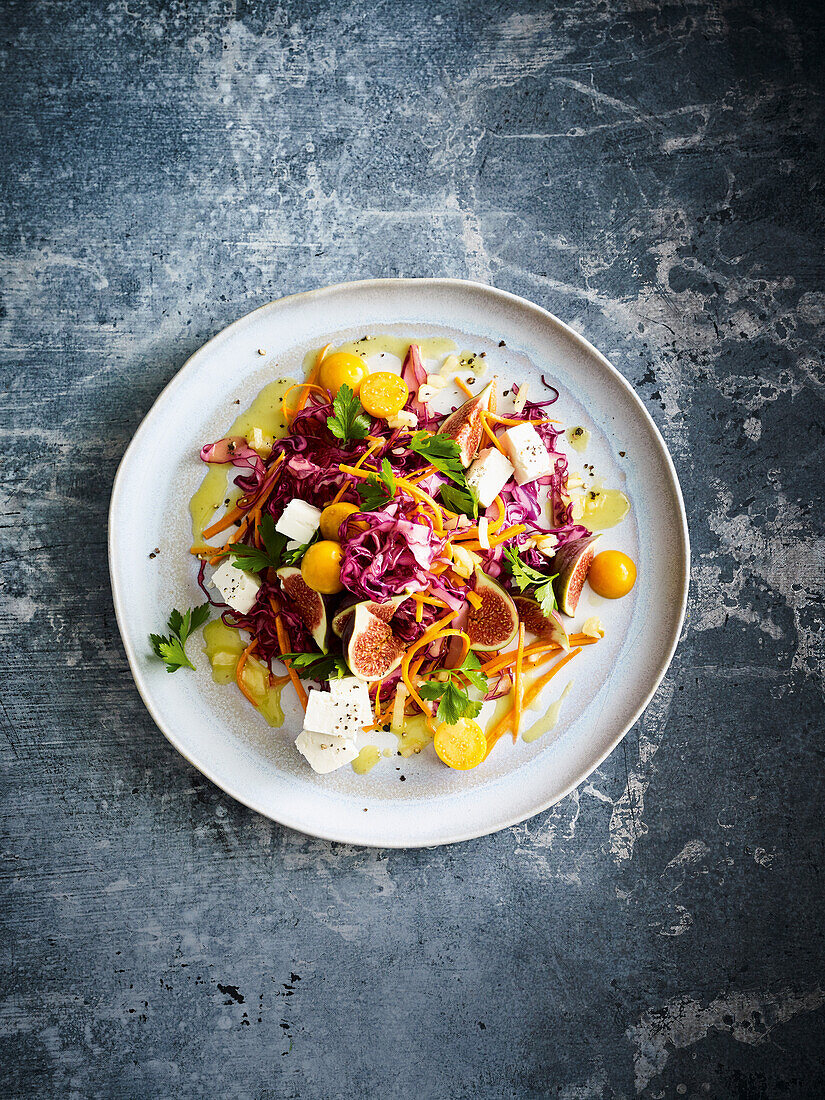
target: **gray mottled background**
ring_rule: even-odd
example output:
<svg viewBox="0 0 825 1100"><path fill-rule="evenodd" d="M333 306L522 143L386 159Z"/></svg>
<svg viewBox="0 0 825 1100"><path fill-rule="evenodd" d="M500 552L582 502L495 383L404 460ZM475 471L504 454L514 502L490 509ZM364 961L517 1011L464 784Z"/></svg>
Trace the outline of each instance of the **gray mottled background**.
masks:
<svg viewBox="0 0 825 1100"><path fill-rule="evenodd" d="M3 867L0 1021L3 1097L502 1098L821 1096L825 1090L823 936L823 605L823 18L820 5L692 0L682 3L507 0L238 3L39 2L2 5L2 360L0 589ZM188 766L156 730L132 685L112 615L105 548L107 502L118 458L160 389L202 341L253 307L286 293L358 277L436 274L483 280L538 301L588 335L635 384L671 447L686 496L695 554L689 616L676 660L647 714L601 769L554 810L501 834L450 848L405 853L361 850L296 836L235 804Z"/></svg>

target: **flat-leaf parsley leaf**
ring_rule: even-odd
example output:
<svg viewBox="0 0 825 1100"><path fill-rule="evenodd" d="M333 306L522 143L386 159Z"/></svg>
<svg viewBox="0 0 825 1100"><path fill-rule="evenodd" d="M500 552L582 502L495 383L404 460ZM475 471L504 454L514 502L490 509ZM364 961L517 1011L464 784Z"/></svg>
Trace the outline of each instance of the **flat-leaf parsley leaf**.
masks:
<svg viewBox="0 0 825 1100"><path fill-rule="evenodd" d="M389 462L386 458L382 460L380 473L371 473L365 482L360 483L357 490L361 499L363 511L376 511L384 507L394 497L396 490L396 481Z"/></svg>
<svg viewBox="0 0 825 1100"><path fill-rule="evenodd" d="M369 417L363 412L359 401L350 386L344 384L340 388L333 401L333 414L327 417L327 425L331 433L337 438L344 440L361 440L369 433L371 423Z"/></svg>
<svg viewBox="0 0 825 1100"><path fill-rule="evenodd" d="M210 605L206 603L182 613L175 609L170 613L167 625L170 636L149 635L154 654L166 662L166 672L174 672L183 667L195 670L185 651L185 644L189 636L208 620L210 612Z"/></svg>
<svg viewBox="0 0 825 1100"><path fill-rule="evenodd" d="M504 552L514 581L520 591L535 590L531 593L537 601L545 614L549 614L557 609L557 604L552 582L556 579L556 574L550 576L526 564L520 557L516 547L508 547Z"/></svg>

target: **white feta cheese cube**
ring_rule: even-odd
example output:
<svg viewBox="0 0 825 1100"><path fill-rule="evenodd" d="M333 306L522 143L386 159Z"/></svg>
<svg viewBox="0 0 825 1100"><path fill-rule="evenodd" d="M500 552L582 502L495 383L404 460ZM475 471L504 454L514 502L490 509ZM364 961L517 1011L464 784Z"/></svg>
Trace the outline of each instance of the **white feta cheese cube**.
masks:
<svg viewBox="0 0 825 1100"><path fill-rule="evenodd" d="M354 676L329 680L330 693L337 706L343 710L346 715L350 715L359 727L371 725L374 720L373 711L367 683Z"/></svg>
<svg viewBox="0 0 825 1100"><path fill-rule="evenodd" d="M261 582L255 575L247 573L236 567L227 559L213 572L210 583L213 587L217 589L225 603L233 610L241 614L248 614L254 604L257 597Z"/></svg>
<svg viewBox="0 0 825 1100"><path fill-rule="evenodd" d="M316 773L326 774L343 766L357 758L359 751L353 739L346 738L310 730L303 730L296 740L294 744Z"/></svg>
<svg viewBox="0 0 825 1100"><path fill-rule="evenodd" d="M514 474L517 484L523 485L553 472L554 462L535 428L532 424L526 422L510 428L502 434L502 443L514 468Z"/></svg>
<svg viewBox="0 0 825 1100"><path fill-rule="evenodd" d="M320 524L321 511L305 501L296 498L290 501L283 513L276 523L275 530L302 545L308 542L319 528Z"/></svg>
<svg viewBox="0 0 825 1100"><path fill-rule="evenodd" d="M482 507L486 508L490 506L506 483L514 475L514 467L507 457L491 446L480 453L467 471L467 484L475 489Z"/></svg>

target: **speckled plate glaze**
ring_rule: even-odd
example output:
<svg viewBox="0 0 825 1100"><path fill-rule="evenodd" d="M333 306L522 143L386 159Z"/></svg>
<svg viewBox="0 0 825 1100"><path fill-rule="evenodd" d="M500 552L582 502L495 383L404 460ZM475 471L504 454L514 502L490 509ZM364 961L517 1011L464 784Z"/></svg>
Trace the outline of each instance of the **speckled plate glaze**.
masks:
<svg viewBox="0 0 825 1100"><path fill-rule="evenodd" d="M109 526L110 570L118 623L135 682L155 722L185 758L233 797L278 822L308 834L343 842L384 847L415 847L450 843L494 832L548 808L586 778L617 744L649 703L671 660L683 622L689 575L688 535L682 496L672 462L658 430L628 383L595 348L551 314L519 297L482 285L454 280L366 280L293 296L266 305L228 327L192 356L158 398L125 453L114 485ZM567 425L581 424L593 433L586 456L607 484L625 490L633 505L629 518L603 538L603 545L625 550L637 560L639 580L630 598L602 602L585 588L580 609L600 615L608 631L604 641L586 650L552 685L547 700L555 699L569 678L574 683L556 730L532 744L502 742L485 764L470 772L454 772L439 763L431 750L413 758L385 760L363 777L346 768L323 778L312 773L292 745L301 724L298 709L288 709L284 728L273 731L232 688L213 684L199 635L187 647L199 671L170 674L149 653L148 634L161 628L170 609L203 602L187 552L190 542L188 502L204 473L197 454L203 442L221 437L240 407L247 407L264 384L279 376L300 376L304 353L329 341L337 343L369 333L390 332L412 339L447 335L461 348L487 352L492 371L506 381L531 381L537 393L542 372L561 390L553 413Z"/></svg>

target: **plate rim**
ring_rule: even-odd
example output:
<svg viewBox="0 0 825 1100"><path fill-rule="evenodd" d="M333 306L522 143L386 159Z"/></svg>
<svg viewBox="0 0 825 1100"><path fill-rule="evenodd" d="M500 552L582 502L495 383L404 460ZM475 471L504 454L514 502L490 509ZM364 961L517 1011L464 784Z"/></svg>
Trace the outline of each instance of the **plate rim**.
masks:
<svg viewBox="0 0 825 1100"><path fill-rule="evenodd" d="M113 482L107 518L107 548L110 583L116 620L121 640L135 686L155 725L182 757L201 774L236 801L267 818L302 835L368 848L402 850L455 844L496 833L537 816L565 798L591 775L616 748L645 711L664 680L682 635L690 586L690 538L683 493L672 457L659 428L632 385L589 340L544 307L519 295L478 281L444 277L398 277L394 278L373 278L341 282L287 295L264 303L223 327L190 355L157 395L138 425L119 462ZM388 286L414 285L442 289L474 289L533 312L559 329L583 351L595 357L616 383L623 388L652 431L652 438L669 474L676 501L683 548L681 561L683 577L679 612L669 645L661 656L653 685L627 723L584 774L572 781L561 791L525 814L517 813L484 827L455 832L438 841L425 840L377 843L366 840L354 840L333 828L308 832L257 803L214 774L208 763L200 764L185 750L157 712L124 623L125 615L114 564L117 548L117 534L112 520L118 504L123 471L138 448L157 407L197 366L197 361L257 315L303 300L310 301L344 289L355 291L376 290Z"/></svg>

